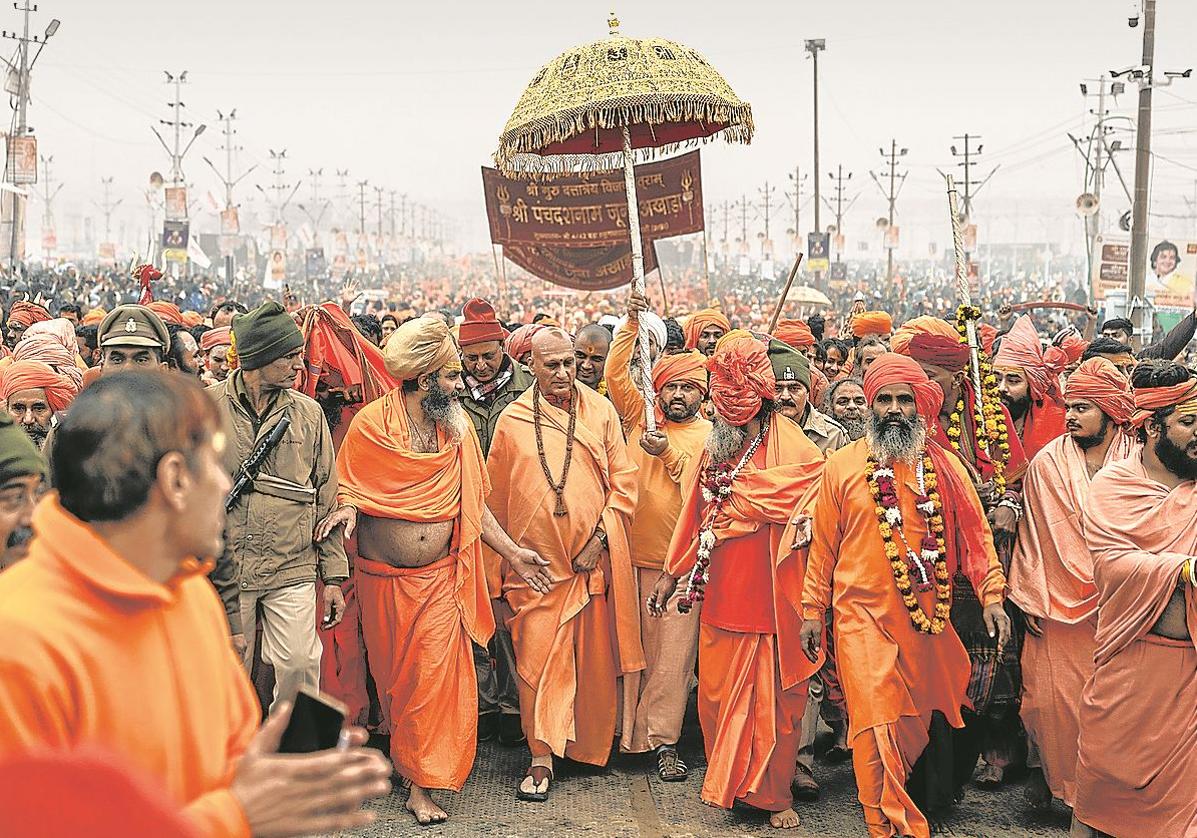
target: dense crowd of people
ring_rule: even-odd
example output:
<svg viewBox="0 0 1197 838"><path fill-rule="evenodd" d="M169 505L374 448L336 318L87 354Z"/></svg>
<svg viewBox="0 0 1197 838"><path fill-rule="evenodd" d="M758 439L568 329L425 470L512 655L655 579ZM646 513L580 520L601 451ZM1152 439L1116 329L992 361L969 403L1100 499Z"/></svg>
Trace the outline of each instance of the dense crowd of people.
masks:
<svg viewBox="0 0 1197 838"><path fill-rule="evenodd" d="M1129 320L1099 318L1076 287L1030 280L958 307L950 277L832 289L829 304L777 308L778 283L679 268L655 291L563 295L526 276L503 277L475 257L372 280L315 282L271 295L208 278L165 278L156 270L26 277L6 289L0 369L0 633L0 775L64 788L84 777L127 806L62 805L37 817L65 825L82 810L94 831L110 818L127 834L280 835L333 832L370 822L364 802L399 787L417 824L445 821L444 793L463 789L482 741L527 748L528 767L511 788L520 801L551 800L560 759L604 767L614 751L645 755L663 782L691 780L678 743L694 706L707 757L695 794L712 807L754 806L775 829L793 828L821 793L814 747L820 722L832 730L828 761L850 761L869 835L925 836L945 828L967 787L993 788L1028 770L1030 808L1069 807L1075 836L1197 835L1197 799L1187 787L1197 756L1197 377L1186 363L1197 315L1138 346ZM316 689L344 711L346 726L336 749L278 754L298 694ZM1016 315L1011 306L1031 300L1075 303ZM3 798L10 814L37 802L15 792Z"/></svg>

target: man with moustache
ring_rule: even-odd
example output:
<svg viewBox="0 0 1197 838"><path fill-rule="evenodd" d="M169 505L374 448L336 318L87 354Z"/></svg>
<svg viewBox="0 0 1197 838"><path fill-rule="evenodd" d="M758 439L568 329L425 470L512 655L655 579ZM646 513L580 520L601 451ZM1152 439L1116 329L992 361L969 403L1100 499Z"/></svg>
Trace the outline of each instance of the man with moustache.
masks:
<svg viewBox="0 0 1197 838"><path fill-rule="evenodd" d="M832 419L815 408L810 397L811 371L809 361L806 356L776 338L769 342L768 352L776 381L777 395L775 402L779 414L797 424L825 456L849 443L847 432Z"/></svg>
<svg viewBox="0 0 1197 838"><path fill-rule="evenodd" d="M1080 838L1102 835L1191 835L1197 832L1197 800L1190 788L1197 766L1197 649L1192 631L1197 621L1197 381L1189 369L1168 361L1152 361L1136 366L1133 379L1135 411L1130 418L1142 447L1138 454L1104 467L1092 481L1081 521L1086 543L1092 555L1097 601L1095 665L1081 698L1074 816L1070 835Z"/></svg>
<svg viewBox="0 0 1197 838"><path fill-rule="evenodd" d="M854 378L844 378L832 383L827 393L826 402L831 418L844 428L850 440L854 441L864 437L868 406L860 379Z"/></svg>
<svg viewBox="0 0 1197 838"><path fill-rule="evenodd" d="M11 364L0 373L0 395L13 421L18 422L40 451L45 449L48 437L57 420L69 407L78 392L78 388L74 381L40 361L22 360Z"/></svg>
<svg viewBox="0 0 1197 838"><path fill-rule="evenodd" d="M505 351L505 341L511 335L498 321L493 305L485 300L474 297L463 306L463 317L458 336L466 390L459 400L472 423L484 457L488 454L501 413L534 383L530 371ZM492 604L496 617L495 632L488 647L474 646L476 676L478 687L478 735L480 742L497 738L501 745L516 746L524 739L520 721L515 658L511 638L506 622L511 613L502 599L495 599ZM490 580L488 587L498 592L500 583L497 577Z"/></svg>
<svg viewBox="0 0 1197 838"><path fill-rule="evenodd" d="M767 812L770 826L780 830L799 826L791 789L807 698L806 682L819 666L805 660L798 645L799 615L796 595L804 571L809 522L804 514L813 500L823 462L821 453L793 422L780 416L775 409L776 384L765 345L747 332L738 330L724 334L707 363L715 418L703 457L688 477L684 503L670 546L664 571L650 595L648 607L656 619L664 619L665 608L690 608L702 601L700 620L698 709L708 764L701 792L702 802L730 810L737 801Z"/></svg>
<svg viewBox="0 0 1197 838"><path fill-rule="evenodd" d="M954 729L961 729L971 668L969 657L951 625L952 577L959 567L983 604L985 623L1000 649L1009 637L1010 623L1001 605L1005 582L979 498L962 463L928 436L928 426L939 414L942 391L911 358L888 352L872 364L863 385L871 410L865 437L833 454L826 465L813 515L814 529L802 598L803 613L802 642L809 658L817 659L827 610L833 608L837 662L851 720L851 746L858 793L870 836L930 836L931 821L945 818L957 786L952 774Z"/></svg>
<svg viewBox="0 0 1197 838"><path fill-rule="evenodd" d="M1072 808L1075 802L1075 776L1079 702L1084 685L1093 672L1097 602L1092 560L1080 525L1092 478L1106 465L1129 457L1138 448L1129 424L1134 408L1129 381L1103 357L1086 359L1065 382L1066 434L1049 443L1031 463L1023 480L1023 514L1009 569L1009 597L1024 613L1027 630L1022 654L1023 690L1021 716L1031 744L1029 800L1034 808L1047 809L1053 796Z"/></svg>
<svg viewBox="0 0 1197 838"><path fill-rule="evenodd" d="M362 408L351 423L338 455L340 509L330 525L345 525L347 537L357 533L356 579L368 660L390 731L390 753L397 772L411 785L406 807L420 825L445 821L448 815L430 798L429 789L460 791L472 768L477 740L477 689L471 643L484 648L495 630L482 555L483 542L496 551L534 590L548 590L547 563L532 551L516 547L484 505L489 486L480 447L458 399L465 391L457 348L442 319L423 317L406 322L393 333L384 350L387 372L402 385Z"/></svg>
<svg viewBox="0 0 1197 838"><path fill-rule="evenodd" d="M720 310L709 308L695 312L688 317L683 325L685 340L685 345L688 350L696 350L708 357L712 356L715 350L715 345L721 337L731 330L731 325L727 317Z"/></svg>
<svg viewBox="0 0 1197 838"><path fill-rule="evenodd" d="M0 544L5 545L0 557L0 571L24 557L27 545L32 534L31 526L33 510L43 490L46 471L45 461L26 433L16 426L10 416L0 413Z"/></svg>
<svg viewBox="0 0 1197 838"><path fill-rule="evenodd" d="M604 375L612 338L611 332L603 326L594 323L581 327L574 341L574 349L576 358L577 380L602 395L606 394Z"/></svg>
<svg viewBox="0 0 1197 838"><path fill-rule="evenodd" d="M631 459L638 469L639 493L630 528L631 558L636 574L645 670L624 676L623 696L635 706L634 723L622 730L621 750L630 753L655 752L658 773L663 781L682 781L689 773L677 750L698 648L698 611L682 614L673 608L656 621L647 610L647 597L660 575L682 504L682 485L691 465L700 458L711 424L697 414L708 389L704 355L694 351L660 357L652 367L652 385L657 397L654 407L656 430L647 431L644 398L640 391L639 338L642 325L651 332L665 326L648 308L647 298L634 292L629 296L627 318L617 331L608 358L607 377L610 398L620 416ZM658 348L657 336L652 336L653 349Z"/></svg>
<svg viewBox="0 0 1197 838"><path fill-rule="evenodd" d="M999 394L1010 414L1028 462L1050 442L1064 433L1064 411L1060 396L1060 375L1067 366L1068 358L1063 350L1055 346L1042 348L1039 336L1029 316L1021 315L1003 338L993 361Z"/></svg>

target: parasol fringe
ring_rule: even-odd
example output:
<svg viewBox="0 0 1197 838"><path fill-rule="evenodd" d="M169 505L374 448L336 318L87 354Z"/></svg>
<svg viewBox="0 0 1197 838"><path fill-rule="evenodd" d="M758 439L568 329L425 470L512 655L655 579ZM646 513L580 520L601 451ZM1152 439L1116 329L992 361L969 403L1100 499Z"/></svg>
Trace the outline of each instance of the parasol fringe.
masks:
<svg viewBox="0 0 1197 838"><path fill-rule="evenodd" d="M750 144L754 131L751 106L746 103L733 105L724 100L704 95L690 96L674 96L665 101L652 101L639 97L606 103L600 107L586 106L562 111L548 118L538 119L503 134L500 138L500 146L494 155L495 164L503 173L582 171L618 168L622 159L622 150L606 154L540 155L541 149L593 130L621 128L626 125L646 124L650 126L681 122L693 122L727 126L711 136L657 148L656 152L667 152L708 141L719 135L729 142Z"/></svg>

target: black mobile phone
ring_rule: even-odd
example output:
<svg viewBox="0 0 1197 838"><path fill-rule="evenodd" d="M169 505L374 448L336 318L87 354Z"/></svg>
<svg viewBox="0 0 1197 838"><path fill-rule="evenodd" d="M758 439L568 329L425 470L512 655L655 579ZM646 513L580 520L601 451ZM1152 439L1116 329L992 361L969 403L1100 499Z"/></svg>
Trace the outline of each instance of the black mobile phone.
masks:
<svg viewBox="0 0 1197 838"><path fill-rule="evenodd" d="M307 688L301 688L296 696L288 725L282 736L279 748L279 753L308 753L337 747L347 712L346 706L332 697Z"/></svg>

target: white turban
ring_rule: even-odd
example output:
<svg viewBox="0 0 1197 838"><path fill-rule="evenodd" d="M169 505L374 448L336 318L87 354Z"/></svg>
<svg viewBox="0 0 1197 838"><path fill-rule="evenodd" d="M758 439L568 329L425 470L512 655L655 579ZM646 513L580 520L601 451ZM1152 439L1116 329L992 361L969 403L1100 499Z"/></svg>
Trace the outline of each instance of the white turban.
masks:
<svg viewBox="0 0 1197 838"><path fill-rule="evenodd" d="M642 328L656 338L658 348L663 352L667 342L667 331L663 318L650 311L641 311L639 315L639 322ZM620 318L614 329L614 334L617 335L627 322L626 316Z"/></svg>

